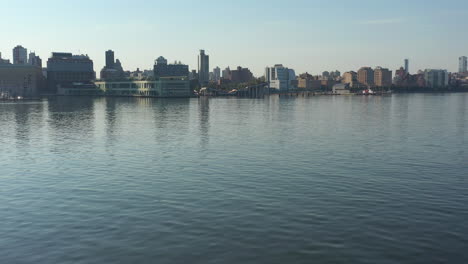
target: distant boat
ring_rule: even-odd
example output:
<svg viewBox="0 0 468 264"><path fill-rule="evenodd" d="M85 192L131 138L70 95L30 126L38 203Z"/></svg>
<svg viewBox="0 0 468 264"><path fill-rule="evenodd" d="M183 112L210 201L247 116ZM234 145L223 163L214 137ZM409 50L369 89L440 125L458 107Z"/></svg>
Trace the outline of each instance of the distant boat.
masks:
<svg viewBox="0 0 468 264"><path fill-rule="evenodd" d="M365 90L364 90L359 93L357 93L357 95L370 96L370 95L377 96L387 95L391 95L393 93L390 91L384 91L376 92L371 89L367 89Z"/></svg>

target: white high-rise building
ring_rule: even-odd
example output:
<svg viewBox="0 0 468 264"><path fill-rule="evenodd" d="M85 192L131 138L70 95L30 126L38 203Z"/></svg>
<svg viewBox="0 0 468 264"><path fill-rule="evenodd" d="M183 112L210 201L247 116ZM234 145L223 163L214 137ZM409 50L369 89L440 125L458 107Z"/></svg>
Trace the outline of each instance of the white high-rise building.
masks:
<svg viewBox="0 0 468 264"><path fill-rule="evenodd" d="M467 63L468 61L466 56L463 56L459 58L459 73L463 73L468 71L467 67L468 65Z"/></svg>
<svg viewBox="0 0 468 264"><path fill-rule="evenodd" d="M28 62L27 53L27 49L19 45L13 49L13 64L27 64Z"/></svg>
<svg viewBox="0 0 468 264"><path fill-rule="evenodd" d="M276 89L280 91L285 91L296 88L293 85L292 81L296 80L295 71L291 69L285 67L281 64L278 64L273 67L270 67L266 68L265 73L265 78L266 82L268 82L270 86L270 88Z"/></svg>

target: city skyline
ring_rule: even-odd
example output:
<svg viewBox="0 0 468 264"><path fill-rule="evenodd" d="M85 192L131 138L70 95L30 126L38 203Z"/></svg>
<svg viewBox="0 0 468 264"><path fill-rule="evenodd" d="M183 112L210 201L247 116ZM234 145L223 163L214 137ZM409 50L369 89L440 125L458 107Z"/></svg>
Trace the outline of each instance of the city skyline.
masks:
<svg viewBox="0 0 468 264"><path fill-rule="evenodd" d="M407 3L399 0L388 4L364 0L368 12L364 14L359 13L359 6L343 1L293 1L286 8L278 8L279 1L269 1L270 6L266 7L263 0L255 3L240 1L238 5L208 1L201 7L188 1L181 1L177 3L151 2L135 7L124 1L116 1L116 8L107 11L107 1L87 5L92 1L81 1L80 5L74 4L69 8L59 1L48 1L41 3L26 1L30 9L16 3L2 6L4 21L19 16L21 23L1 23L2 32L8 32L0 45L3 59L13 61L11 48L21 45L47 61L52 52L70 52L74 54L88 54L95 64L96 72L105 65L104 51L111 49L118 53L124 70L152 69L154 60L162 56L188 64L191 69L197 69L198 51L203 48L210 56L210 71L217 66L223 69L228 66L232 68L241 65L250 68L255 76L262 76L266 66L281 63L295 69L297 73L308 72L316 75L325 70L338 70L342 72L358 69L363 66L375 67L380 66L394 70L402 66L405 58L410 59L410 72L415 73L418 69L434 68L447 69L451 72L458 72L458 57L468 55L468 36L460 32L462 20L468 13L468 3L453 0L443 4L418 1ZM54 16L43 16L44 12L54 12ZM170 19L175 13L179 19L175 21ZM205 17L198 15L203 11L207 12ZM228 10L233 16L224 16ZM255 16L259 10L265 11Z"/></svg>

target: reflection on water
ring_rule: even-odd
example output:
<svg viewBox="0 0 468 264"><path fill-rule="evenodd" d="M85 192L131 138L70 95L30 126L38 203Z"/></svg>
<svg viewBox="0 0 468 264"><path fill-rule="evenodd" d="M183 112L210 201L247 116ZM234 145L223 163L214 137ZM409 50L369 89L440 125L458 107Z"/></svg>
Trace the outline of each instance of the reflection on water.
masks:
<svg viewBox="0 0 468 264"><path fill-rule="evenodd" d="M204 149L206 149L209 142L209 126L210 128L209 119L210 112L209 101L210 99L207 97L202 97L198 100L199 102L199 115L200 137L200 146Z"/></svg>
<svg viewBox="0 0 468 264"><path fill-rule="evenodd" d="M468 94L375 96L268 97L261 99L212 98L173 99L60 97L38 102L0 103L0 147L0 257L2 263L154 263L247 263L464 263L466 259L468 204L467 152Z"/></svg>

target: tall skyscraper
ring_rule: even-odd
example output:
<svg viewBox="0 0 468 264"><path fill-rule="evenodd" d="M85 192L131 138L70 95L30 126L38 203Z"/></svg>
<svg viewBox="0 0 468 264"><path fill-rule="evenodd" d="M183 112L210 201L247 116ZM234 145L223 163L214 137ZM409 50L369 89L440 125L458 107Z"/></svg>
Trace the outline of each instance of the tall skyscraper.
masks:
<svg viewBox="0 0 468 264"><path fill-rule="evenodd" d="M106 67L110 69L114 68L115 61L114 58L114 52L115 51L109 50L105 52L106 62Z"/></svg>
<svg viewBox="0 0 468 264"><path fill-rule="evenodd" d="M205 54L205 50L200 50L200 54L198 58L198 67L199 81L202 86L205 85L207 85L209 81L209 56Z"/></svg>
<svg viewBox="0 0 468 264"><path fill-rule="evenodd" d="M214 79L215 81L219 81L221 78L221 69L218 67L217 67L213 69Z"/></svg>
<svg viewBox="0 0 468 264"><path fill-rule="evenodd" d="M271 69L270 67L266 67L265 69L265 73L264 76L265 82L269 83L271 80Z"/></svg>
<svg viewBox="0 0 468 264"><path fill-rule="evenodd" d="M464 73L468 71L467 66L468 66L467 64L468 60L467 62L467 57L465 56L463 56L459 58L459 71L460 73Z"/></svg>
<svg viewBox="0 0 468 264"><path fill-rule="evenodd" d="M409 59L405 59L405 72L408 73L409 73Z"/></svg>
<svg viewBox="0 0 468 264"><path fill-rule="evenodd" d="M20 44L13 49L13 64L27 64L27 49L23 47Z"/></svg>

